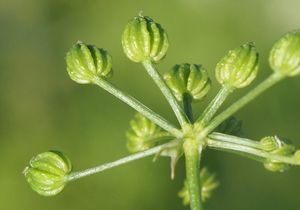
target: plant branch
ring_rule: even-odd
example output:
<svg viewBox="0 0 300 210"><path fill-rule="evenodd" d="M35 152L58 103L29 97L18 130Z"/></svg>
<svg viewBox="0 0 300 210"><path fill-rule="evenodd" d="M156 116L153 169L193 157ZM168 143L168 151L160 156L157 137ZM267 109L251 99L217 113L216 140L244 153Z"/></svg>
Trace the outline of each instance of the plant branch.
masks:
<svg viewBox="0 0 300 210"><path fill-rule="evenodd" d="M215 117L211 122L197 137L197 139L199 139L203 138L213 131L213 130L225 120L232 115L237 111L250 102L259 95L275 84L282 80L285 77L278 73L274 73L271 75L260 84L249 92L244 96L229 107L220 114Z"/></svg>
<svg viewBox="0 0 300 210"><path fill-rule="evenodd" d="M230 143L237 144L244 146L251 147L257 149L263 149L263 147L259 141L257 141L249 139L236 136L226 134L217 132L213 132L213 133L207 136L211 139L217 140L222 142L226 142Z"/></svg>
<svg viewBox="0 0 300 210"><path fill-rule="evenodd" d="M190 138L186 138L188 139L184 139L184 143L183 146L185 157L186 173L187 183L190 201L190 206L191 210L202 210L201 197L200 175L200 162L202 147L203 146L199 144L199 142L194 139Z"/></svg>
<svg viewBox="0 0 300 210"><path fill-rule="evenodd" d="M193 123L193 114L191 102L191 98L188 94L184 94L183 99L183 108L185 113L189 119L190 122Z"/></svg>
<svg viewBox="0 0 300 210"><path fill-rule="evenodd" d="M73 172L68 175L66 179L66 181L71 181L75 180L101 172L105 170L113 168L133 161L136 160L150 156L159 152L164 149L173 147L178 145L178 140L174 140L174 141L169 142L152 148L138 153L133 154L115 161L108 163L104 164L91 168L81 171Z"/></svg>
<svg viewBox="0 0 300 210"><path fill-rule="evenodd" d="M223 141L211 139L212 138L207 138L207 146L210 148L216 149L218 150L230 152L242 155L262 162L265 160L269 160L281 162L294 165L299 165L293 156L288 156L280 155L269 152L254 148L250 146L241 145L241 144ZM247 141L249 141L248 138Z"/></svg>
<svg viewBox="0 0 300 210"><path fill-rule="evenodd" d="M176 137L181 137L181 131L179 130L169 122L159 115L143 104L133 97L128 94L123 92L117 88L112 84L106 80L104 80L100 78L96 78L94 81L95 84L104 89L116 97L130 106L134 109L139 112L150 120L152 121L159 126L172 134Z"/></svg>
<svg viewBox="0 0 300 210"><path fill-rule="evenodd" d="M156 69L156 68L153 63L149 60L147 60L142 63L143 65L147 71L147 72L154 81L161 91L167 100L175 114L182 128L186 123L189 123L189 121L186 115L179 104L175 97L161 76Z"/></svg>
<svg viewBox="0 0 300 210"><path fill-rule="evenodd" d="M221 106L229 95L233 90L232 88L228 88L227 86L223 86L215 97L210 103L207 107L203 112L201 116L198 118L196 122L201 124L202 127L204 127L209 123L216 113Z"/></svg>

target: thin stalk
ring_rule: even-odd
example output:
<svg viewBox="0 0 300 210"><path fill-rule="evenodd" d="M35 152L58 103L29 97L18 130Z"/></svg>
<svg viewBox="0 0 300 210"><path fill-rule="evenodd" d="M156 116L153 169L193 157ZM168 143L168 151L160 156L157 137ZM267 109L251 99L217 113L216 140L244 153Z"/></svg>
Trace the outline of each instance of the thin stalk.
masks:
<svg viewBox="0 0 300 210"><path fill-rule="evenodd" d="M189 123L189 121L187 117L181 107L173 94L161 76L156 69L156 68L153 63L149 60L147 60L142 63L143 65L147 71L147 72L154 81L161 91L167 100L175 114L179 122L182 127L187 123Z"/></svg>
<svg viewBox="0 0 300 210"><path fill-rule="evenodd" d="M71 181L79 179L88 176L101 172L105 170L113 168L117 166L131 162L138 159L145 158L145 157L153 155L159 152L164 149L172 147L178 145L178 141L176 140L152 148L138 153L133 154L115 161L108 163L104 164L91 168L81 171L73 172L71 173L67 176L66 181Z"/></svg>
<svg viewBox="0 0 300 210"><path fill-rule="evenodd" d="M185 156L186 174L188 189L190 200L190 206L191 210L202 210L201 197L200 175L200 159L202 148L202 146L200 146L199 142L194 139L190 138L184 140L184 142L183 147Z"/></svg>
<svg viewBox="0 0 300 210"><path fill-rule="evenodd" d="M156 113L146 106L133 97L128 94L123 92L117 88L112 84L106 80L104 80L100 78L96 78L94 81L95 84L104 89L116 97L130 106L134 109L139 112L150 120L152 121L159 126L172 134L176 137L180 137L182 135L180 130L179 130L173 125L158 114Z"/></svg>
<svg viewBox="0 0 300 210"><path fill-rule="evenodd" d="M255 98L266 90L280 81L285 77L278 73L274 73L271 75L260 84L249 92L244 96L229 107L220 114L215 117L211 122L197 137L197 139L200 139L205 137L206 136L225 120L232 115L237 111L250 102Z"/></svg>
<svg viewBox="0 0 300 210"><path fill-rule="evenodd" d="M193 123L193 115L191 102L191 98L188 94L184 94L183 99L183 108L185 113L189 119L190 122Z"/></svg>
<svg viewBox="0 0 300 210"><path fill-rule="evenodd" d="M246 146L258 149L263 149L263 147L259 141L257 141L249 139L236 136L224 134L223 133L213 132L212 134L208 135L209 138L223 142L225 142L242 145L242 146Z"/></svg>
<svg viewBox="0 0 300 210"><path fill-rule="evenodd" d="M196 122L199 123L204 127L209 123L226 99L230 94L233 90L232 88L229 88L225 86L223 86L212 101L210 103L207 107L203 112L201 116L198 118Z"/></svg>
<svg viewBox="0 0 300 210"><path fill-rule="evenodd" d="M265 151L247 146L237 144L228 142L222 142L213 139L207 138L207 146L214 149L231 152L237 153L247 157L262 161L265 160L269 160L281 162L294 165L299 165L293 156L286 156L275 154Z"/></svg>

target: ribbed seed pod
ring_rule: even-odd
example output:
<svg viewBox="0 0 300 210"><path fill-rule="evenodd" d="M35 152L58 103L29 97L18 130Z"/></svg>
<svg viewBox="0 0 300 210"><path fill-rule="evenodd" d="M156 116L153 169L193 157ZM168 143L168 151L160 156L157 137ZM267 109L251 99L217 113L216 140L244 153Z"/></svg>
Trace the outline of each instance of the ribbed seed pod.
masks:
<svg viewBox="0 0 300 210"><path fill-rule="evenodd" d="M273 151L283 146L283 142L276 136L268 136L266 137L265 137L260 140L260 144L262 145L263 150L267 151L270 152L268 151Z"/></svg>
<svg viewBox="0 0 300 210"><path fill-rule="evenodd" d="M257 74L258 68L258 62L259 58L255 47L253 43L248 43L228 52L218 63L215 70L216 74L216 78L221 85L227 86L231 88L242 88L248 86L255 78Z"/></svg>
<svg viewBox="0 0 300 210"><path fill-rule="evenodd" d="M290 77L298 75L300 72L300 30L295 30L297 31L293 31L286 34L277 41L273 46L270 52L269 58L269 62L271 67L274 71L279 73Z"/></svg>
<svg viewBox="0 0 300 210"><path fill-rule="evenodd" d="M97 48L96 46L91 45L87 45L81 42L79 42L74 45L70 49L66 56L67 69L68 73L72 80L78 83L83 84L94 83L94 80L98 78L107 78L111 77L113 72L112 69L112 58L106 50Z"/></svg>
<svg viewBox="0 0 300 210"><path fill-rule="evenodd" d="M38 155L32 158L28 167L25 168L24 172L23 172L25 176L27 181L33 190L39 194L45 196L53 196L57 194L62 191L65 186L66 182L66 176L70 173L72 168L70 160L60 152L52 151L48 151L50 152L45 152Z"/></svg>
<svg viewBox="0 0 300 210"><path fill-rule="evenodd" d="M212 174L207 168L203 168L200 172L200 179L201 195L201 199L204 203L205 202L210 198L211 198L213 191L219 186L219 182L216 180L215 175L216 174ZM183 205L189 205L190 201L190 199L188 191L188 185L186 180L185 179L183 188L178 194L178 196L183 199Z"/></svg>
<svg viewBox="0 0 300 210"><path fill-rule="evenodd" d="M164 139L169 137L168 133L164 131L151 121L139 113L138 112L130 122L130 130L126 133L127 141L127 146L128 150L132 153L143 151L152 147L156 145L157 142Z"/></svg>
<svg viewBox="0 0 300 210"><path fill-rule="evenodd" d="M160 24L154 22L151 18L146 16L139 15L130 20L126 26L123 33L122 38L122 43L123 49L127 57L131 60L135 62L142 62L148 59L154 62L158 62L165 57L169 44L167 34Z"/></svg>
<svg viewBox="0 0 300 210"><path fill-rule="evenodd" d="M293 156L295 152L295 148L293 145L289 145L280 140L279 138L275 136L276 137L266 137L261 140L261 143L264 149L272 154L273 154L290 157L291 156ZM287 170L290 166L289 164L278 161L277 160L267 159L264 163L264 167L268 170L272 171L273 172L283 172Z"/></svg>
<svg viewBox="0 0 300 210"><path fill-rule="evenodd" d="M211 85L211 80L210 80L206 71L201 65L184 63L185 64L175 65L169 72L165 73L164 78L167 84L170 88L178 101L182 101L184 96L184 95L188 95L191 99L195 101L200 100L207 94L210 89Z"/></svg>

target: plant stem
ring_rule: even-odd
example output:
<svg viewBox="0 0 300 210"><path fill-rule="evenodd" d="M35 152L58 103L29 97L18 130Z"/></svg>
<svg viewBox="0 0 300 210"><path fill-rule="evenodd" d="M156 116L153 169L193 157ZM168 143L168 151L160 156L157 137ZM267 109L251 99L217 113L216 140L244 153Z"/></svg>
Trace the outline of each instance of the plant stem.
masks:
<svg viewBox="0 0 300 210"><path fill-rule="evenodd" d="M116 97L130 106L134 109L142 114L150 120L154 122L156 124L172 134L176 137L181 137L182 135L180 130L179 130L169 122L159 115L130 95L121 91L112 84L106 80L104 80L100 78L95 78L94 83L107 91Z"/></svg>
<svg viewBox="0 0 300 210"><path fill-rule="evenodd" d="M183 108L185 113L189 119L190 122L193 123L193 116L191 102L191 98L188 94L184 94L183 99Z"/></svg>
<svg viewBox="0 0 300 210"><path fill-rule="evenodd" d="M234 143L226 142L222 142L218 140L207 138L207 143L208 147L219 150L224 151L233 152L253 159L262 161L267 160L277 161L289 164L295 165L299 165L293 156L285 156L272 153L258 149L247 146Z"/></svg>
<svg viewBox="0 0 300 210"><path fill-rule="evenodd" d="M66 179L66 181L71 181L75 180L101 172L105 170L113 168L117 166L131 162L135 160L143 158L157 153L164 149L173 147L178 145L178 140L174 140L165 144L160 145L147 150L142 152L136 153L112 162L104 164L91 168L81 171L73 172L68 175Z"/></svg>
<svg viewBox="0 0 300 210"><path fill-rule="evenodd" d="M246 146L258 149L263 149L263 147L259 141L257 141L249 139L236 136L224 134L222 133L214 132L211 134L207 136L211 139L217 140L222 142L226 142L230 143L237 144L244 146Z"/></svg>
<svg viewBox="0 0 300 210"><path fill-rule="evenodd" d="M196 122L199 123L204 127L209 123L216 113L220 107L224 102L229 95L233 90L234 89L224 86L223 86L215 97L210 103L207 108L203 111L202 115L198 118Z"/></svg>
<svg viewBox="0 0 300 210"><path fill-rule="evenodd" d="M201 196L200 175L200 157L201 155L202 147L199 143L199 142L192 138L186 138L188 139L184 139L183 147L185 156L186 174L188 189L190 200L190 206L191 210L200 210L202 209L201 200Z"/></svg>
<svg viewBox="0 0 300 210"><path fill-rule="evenodd" d="M179 122L182 127L187 123L189 123L189 121L187 117L182 109L179 104L175 97L161 76L156 69L156 68L152 62L153 61L147 60L142 63L143 65L147 71L147 72L154 81L161 91L167 100L175 114Z"/></svg>
<svg viewBox="0 0 300 210"><path fill-rule="evenodd" d="M249 92L249 93L244 96L233 104L220 114L214 118L210 124L197 136L197 140L205 137L206 136L225 120L229 117L248 103L250 102L256 97L275 84L284 78L284 76L278 73L274 73L271 75L260 84Z"/></svg>

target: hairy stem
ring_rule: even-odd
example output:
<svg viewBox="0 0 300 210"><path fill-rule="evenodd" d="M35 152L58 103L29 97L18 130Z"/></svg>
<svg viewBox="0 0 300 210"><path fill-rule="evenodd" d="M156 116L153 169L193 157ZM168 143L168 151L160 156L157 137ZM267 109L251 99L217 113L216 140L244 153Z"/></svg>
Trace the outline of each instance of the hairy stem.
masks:
<svg viewBox="0 0 300 210"><path fill-rule="evenodd" d="M192 111L191 98L188 94L184 94L183 99L183 105L184 111L189 119L190 122L193 123L193 115Z"/></svg>
<svg viewBox="0 0 300 210"><path fill-rule="evenodd" d="M141 152L133 154L115 161L108 163L104 164L91 168L81 171L73 172L71 173L67 176L66 181L71 181L75 180L101 172L105 170L113 168L133 161L139 159L156 154L157 153L164 149L173 147L177 145L178 145L178 140L174 140L165 144L163 144Z"/></svg>
<svg viewBox="0 0 300 210"><path fill-rule="evenodd" d="M189 121L187 117L182 109L179 104L175 97L161 76L156 69L156 68L153 63L149 60L147 60L143 62L143 65L147 71L147 72L151 77L159 88L167 100L175 114L179 122L182 127L187 123L189 123Z"/></svg>
<svg viewBox="0 0 300 210"><path fill-rule="evenodd" d="M188 139L184 139L184 142L183 147L185 156L186 174L188 189L190 200L190 206L191 210L202 210L201 197L200 175L200 155L202 150L202 146L200 146L199 142L192 138L186 138Z"/></svg>
<svg viewBox="0 0 300 210"><path fill-rule="evenodd" d="M231 152L254 159L259 161L270 160L281 162L294 165L299 165L293 156L285 156L276 154L258 149L252 147L229 142L223 142L209 138L207 138L207 143L208 147L219 150L224 151Z"/></svg>
<svg viewBox="0 0 300 210"><path fill-rule="evenodd" d="M247 94L233 104L213 119L211 123L198 135L197 139L200 139L205 137L206 136L225 120L237 111L250 102L259 95L275 84L280 81L285 77L278 73L273 73L273 74L269 76L269 77L256 87L253 89Z"/></svg>
<svg viewBox="0 0 300 210"><path fill-rule="evenodd" d="M216 113L220 107L224 102L229 95L233 90L232 88L229 88L225 86L223 86L215 97L210 103L207 108L203 111L202 115L198 118L196 122L199 123L204 127L209 123Z"/></svg>
<svg viewBox="0 0 300 210"><path fill-rule="evenodd" d="M179 130L169 122L159 115L130 95L121 91L112 84L109 82L100 78L96 78L93 82L110 93L133 108L134 109L139 112L150 120L152 121L159 126L172 134L176 137L180 137L182 135L180 130Z"/></svg>

